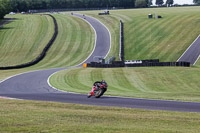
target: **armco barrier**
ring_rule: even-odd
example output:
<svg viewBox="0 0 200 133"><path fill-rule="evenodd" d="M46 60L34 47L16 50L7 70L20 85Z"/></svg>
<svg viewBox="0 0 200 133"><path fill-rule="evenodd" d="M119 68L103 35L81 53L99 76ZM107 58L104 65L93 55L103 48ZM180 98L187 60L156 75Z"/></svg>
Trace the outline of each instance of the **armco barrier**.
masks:
<svg viewBox="0 0 200 133"><path fill-rule="evenodd" d="M46 55L47 52L54 42L57 36L58 32L58 27L56 19L51 15L50 14L46 14L44 15L48 15L53 19L54 25L54 33L51 39L43 50L42 52L37 58L30 62L14 66L0 67L0 71L1 70L16 69L28 67L36 64L42 60Z"/></svg>
<svg viewBox="0 0 200 133"><path fill-rule="evenodd" d="M108 68L123 67L190 67L190 63L188 62L146 62L138 64L124 64L124 62L119 61L115 61L113 62L111 63L113 64L103 64L95 62L88 63L87 66L88 67L103 68Z"/></svg>
<svg viewBox="0 0 200 133"><path fill-rule="evenodd" d="M120 61L124 61L124 25L122 21L120 19L120 42L119 55Z"/></svg>
<svg viewBox="0 0 200 133"><path fill-rule="evenodd" d="M135 64L126 64L125 67L190 67L190 63L188 62L151 62L149 63Z"/></svg>

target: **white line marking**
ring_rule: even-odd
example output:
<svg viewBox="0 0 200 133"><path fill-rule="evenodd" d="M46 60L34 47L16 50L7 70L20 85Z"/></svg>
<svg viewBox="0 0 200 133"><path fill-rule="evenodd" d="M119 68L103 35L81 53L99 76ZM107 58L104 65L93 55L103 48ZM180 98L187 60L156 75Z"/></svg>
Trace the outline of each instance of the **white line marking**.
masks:
<svg viewBox="0 0 200 133"><path fill-rule="evenodd" d="M91 56L94 52L97 44L97 33L93 26L87 21L84 19L80 17L76 16L77 17L83 20L89 24L91 26L95 33L95 43L92 53L86 58L88 59L86 59L81 63L79 65L75 65L78 66L82 64L91 57Z"/></svg>
<svg viewBox="0 0 200 133"><path fill-rule="evenodd" d="M81 63L75 66L70 67L66 68L62 68L65 69L69 69L74 68L82 64L88 59L89 59L94 52L96 45L97 39L97 35L96 31L92 25L87 21L84 19L80 17L77 17L81 19L82 19L88 23L93 29L95 33L95 45L92 52L88 57L88 58ZM4 80L0 81L0 84L6 81L7 80L8 80L14 77L29 73L40 71L50 70L52 69L45 69L41 70L38 70L25 72L18 74L9 77ZM60 90L56 88L51 85L49 79L50 81L50 77L58 72L60 71L58 71L54 73L49 76L47 80L48 85L52 88L58 91L66 93L76 94L80 94L81 93L76 93L64 91ZM105 59L109 53L111 49L111 34L109 30L102 22L95 18L91 17L92 18L97 20L98 21L103 25L104 25L104 27L108 30L110 38L110 47L108 52L106 56L105 55ZM51 70L56 69L63 69L61 68L54 68ZM15 98L8 98L11 99L17 99ZM87 17L89 17L88 15Z"/></svg>
<svg viewBox="0 0 200 133"><path fill-rule="evenodd" d="M78 65L72 67L70 68L74 68L82 64L88 59L89 59L94 52L95 48L96 48L97 38L97 34L95 29L89 22L84 19L80 17L76 16L77 17L82 19L88 23L93 29L95 32L96 37L95 40L95 44L94 48L92 52L89 56L88 58ZM54 73L49 76L47 82L50 87L58 91L62 92L76 94L80 94L78 93L69 92L61 90L60 90L54 87L50 84L50 78L55 74L59 72L60 71L58 71ZM90 17L96 20L102 24L107 30L109 32L110 42L110 46L109 50L107 54L104 58L105 59L108 55L111 49L111 34L109 30L102 22L95 18L90 16L86 16L89 17ZM81 15L80 13L79 15ZM68 69L70 69L69 67Z"/></svg>
<svg viewBox="0 0 200 133"><path fill-rule="evenodd" d="M194 63L193 65L195 65L198 60L199 60L200 56L200 54L197 59Z"/></svg>
<svg viewBox="0 0 200 133"><path fill-rule="evenodd" d="M112 46L111 41L112 37L111 39L111 34L109 30L105 25L106 24L104 24L99 20L93 17L89 16L87 17L90 17L96 20L102 24L107 30L109 32L110 42L110 47L108 52L104 58L105 59L108 55L110 52Z"/></svg>
<svg viewBox="0 0 200 133"><path fill-rule="evenodd" d="M22 99L13 98L0 96L0 99L6 99L15 100L13 99L17 100L21 100Z"/></svg>
<svg viewBox="0 0 200 133"><path fill-rule="evenodd" d="M179 61L185 54L190 48L197 40L200 36L200 34L193 42L186 50L177 61L178 63ZM194 65L194 64L193 63L193 65Z"/></svg>

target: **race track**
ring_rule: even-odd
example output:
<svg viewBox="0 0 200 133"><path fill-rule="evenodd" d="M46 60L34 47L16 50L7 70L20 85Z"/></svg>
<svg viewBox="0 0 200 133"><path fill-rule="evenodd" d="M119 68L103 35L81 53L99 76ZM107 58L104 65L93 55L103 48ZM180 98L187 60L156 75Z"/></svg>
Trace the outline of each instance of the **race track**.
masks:
<svg viewBox="0 0 200 133"><path fill-rule="evenodd" d="M200 34L196 39L188 48L178 60L178 62L190 62L190 64L195 65L195 64L198 60L200 56Z"/></svg>
<svg viewBox="0 0 200 133"><path fill-rule="evenodd" d="M76 94L64 92L54 89L49 86L47 82L49 76L56 72L60 70L67 69L71 68L57 68L59 69L42 70L31 72L26 73L14 76L0 83L0 96L7 97L22 99L30 100L51 101L69 103L84 104L88 105L109 106L120 107L137 108L141 109L160 110L176 111L193 112L200 112L200 103L190 102L164 101L162 100L135 99L133 98L128 98L112 97L104 96L98 99L93 98L87 99L87 95L81 94ZM96 46L93 52L90 56L85 62L91 62L95 56L100 56L105 57L109 51L110 47L110 34L106 27L102 23L95 19L91 17L80 15L74 15L82 18L92 25L96 32ZM77 66L78 68L81 64Z"/></svg>

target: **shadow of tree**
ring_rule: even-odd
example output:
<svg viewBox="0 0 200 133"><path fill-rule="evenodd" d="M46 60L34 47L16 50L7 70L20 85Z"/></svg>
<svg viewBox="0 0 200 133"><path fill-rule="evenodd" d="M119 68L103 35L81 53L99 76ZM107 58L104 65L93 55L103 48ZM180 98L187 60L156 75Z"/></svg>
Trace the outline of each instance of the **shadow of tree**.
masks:
<svg viewBox="0 0 200 133"><path fill-rule="evenodd" d="M14 27L0 27L0 32L3 30L14 29Z"/></svg>
<svg viewBox="0 0 200 133"><path fill-rule="evenodd" d="M18 20L22 20L18 18L4 18L0 23L0 28L1 28L5 25L13 22Z"/></svg>

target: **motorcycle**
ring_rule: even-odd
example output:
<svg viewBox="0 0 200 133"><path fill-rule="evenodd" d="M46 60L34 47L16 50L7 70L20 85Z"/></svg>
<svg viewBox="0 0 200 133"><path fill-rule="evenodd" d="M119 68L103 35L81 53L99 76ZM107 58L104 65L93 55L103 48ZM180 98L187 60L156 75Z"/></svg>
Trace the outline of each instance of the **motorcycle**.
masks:
<svg viewBox="0 0 200 133"><path fill-rule="evenodd" d="M105 82L101 84L99 86L97 85L95 86L95 88L94 88L94 94L93 94L95 96L95 98L100 98L107 91L107 87L108 87L106 82ZM88 97L89 98L93 95L89 94ZM97 86L98 86L98 87Z"/></svg>

